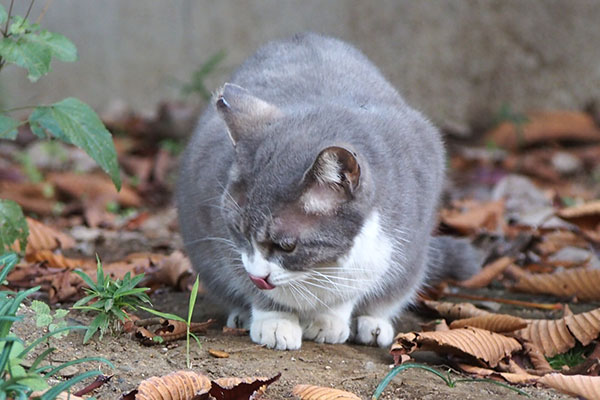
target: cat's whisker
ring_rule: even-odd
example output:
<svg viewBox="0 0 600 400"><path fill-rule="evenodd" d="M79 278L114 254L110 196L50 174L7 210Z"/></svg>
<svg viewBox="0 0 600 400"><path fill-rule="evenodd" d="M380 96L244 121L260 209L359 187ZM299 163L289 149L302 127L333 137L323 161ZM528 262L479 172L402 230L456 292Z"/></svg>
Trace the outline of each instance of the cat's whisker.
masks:
<svg viewBox="0 0 600 400"><path fill-rule="evenodd" d="M237 249L236 245L232 240L220 237L204 237L206 238L201 238L193 240L189 242L187 242L183 243L187 246L195 244L200 242L211 241L223 243L228 245L232 247L233 248Z"/></svg>
<svg viewBox="0 0 600 400"><path fill-rule="evenodd" d="M329 281L328 282L324 280L320 279L313 279L312 281L310 280L303 280L305 283L325 289L329 290L331 289L335 289L340 293L344 292L339 288L343 288L355 290L359 289L361 289L354 286L346 285L341 283ZM327 285L328 283L332 285L332 287L328 287ZM323 285L318 285L316 282L317 282ZM311 278L315 278L314 276Z"/></svg>
<svg viewBox="0 0 600 400"><path fill-rule="evenodd" d="M315 303L315 301L307 296L307 294L311 294L312 296L316 298L311 292L307 290L305 291L302 285L290 282L291 287L293 287L299 295L303 297L310 305L312 307L314 307Z"/></svg>

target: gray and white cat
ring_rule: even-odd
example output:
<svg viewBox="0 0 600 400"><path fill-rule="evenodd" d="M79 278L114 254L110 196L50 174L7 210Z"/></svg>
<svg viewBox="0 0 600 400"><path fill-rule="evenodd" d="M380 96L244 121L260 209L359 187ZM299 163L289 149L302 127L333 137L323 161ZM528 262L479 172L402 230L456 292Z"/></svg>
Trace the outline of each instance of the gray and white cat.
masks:
<svg viewBox="0 0 600 400"><path fill-rule="evenodd" d="M359 343L388 346L394 338L393 321L413 298L416 292L435 276L449 272L459 276L473 267L471 252L466 244L432 236L437 206L444 179L445 153L439 133L420 113L409 107L373 64L361 52L341 41L309 32L267 44L250 57L216 95L214 103L205 112L183 158L177 194L180 224L187 250L208 291L230 308L228 326L249 326L252 341L277 349L299 349L303 338L326 343L344 343L350 336ZM458 269L444 272L443 260L449 251Z"/></svg>

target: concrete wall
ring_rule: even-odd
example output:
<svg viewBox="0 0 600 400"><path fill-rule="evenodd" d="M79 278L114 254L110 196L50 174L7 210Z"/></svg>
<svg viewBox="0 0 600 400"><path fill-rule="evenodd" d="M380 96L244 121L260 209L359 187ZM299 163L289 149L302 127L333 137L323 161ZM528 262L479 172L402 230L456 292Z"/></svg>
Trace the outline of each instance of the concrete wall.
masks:
<svg viewBox="0 0 600 400"><path fill-rule="evenodd" d="M580 108L589 100L600 97L600 0L449 0L445 1L343 0L195 0L146 1L140 0L54 0L43 21L43 26L71 38L79 48L80 60L72 64L56 62L52 73L35 84L28 83L24 72L10 67L0 75L4 103L12 106L57 100L75 95L100 110L112 99L122 99L136 108L150 108L159 101L177 96L176 80L187 80L197 66L222 48L228 53L221 69L209 82L213 86L225 80L228 73L263 42L304 30L312 30L334 35L354 43L366 53L404 94L409 102L427 113L438 124L462 129L482 117L488 117L504 103L516 110L539 108ZM30 1L16 0L18 13L23 14ZM44 2L37 1L33 16L38 16ZM10 0L0 0L5 7Z"/></svg>

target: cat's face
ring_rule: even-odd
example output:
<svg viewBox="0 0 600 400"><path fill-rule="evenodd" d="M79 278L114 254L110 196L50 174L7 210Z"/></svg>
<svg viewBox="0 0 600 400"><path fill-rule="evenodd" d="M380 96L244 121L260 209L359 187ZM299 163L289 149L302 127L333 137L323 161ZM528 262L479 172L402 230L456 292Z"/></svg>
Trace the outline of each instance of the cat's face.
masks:
<svg viewBox="0 0 600 400"><path fill-rule="evenodd" d="M227 124L236 155L222 199L223 215L232 238L241 255L245 270L260 289L270 289L304 278L315 271L333 271L341 258L348 254L368 212L360 198L364 187L359 156L346 147L319 144L312 135L332 127L321 126L309 115L302 117L295 114L292 121L272 106L257 99L239 87L226 85L217 102L217 107Z"/></svg>

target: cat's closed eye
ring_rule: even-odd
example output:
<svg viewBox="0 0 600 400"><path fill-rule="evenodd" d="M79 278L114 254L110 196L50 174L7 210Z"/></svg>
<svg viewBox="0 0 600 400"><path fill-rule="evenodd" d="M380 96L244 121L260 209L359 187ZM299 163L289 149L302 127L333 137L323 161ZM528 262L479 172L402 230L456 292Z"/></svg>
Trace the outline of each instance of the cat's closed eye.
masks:
<svg viewBox="0 0 600 400"><path fill-rule="evenodd" d="M259 243L260 246L270 251L280 252L287 253L292 253L296 249L297 243L294 239L284 239L277 241L266 241Z"/></svg>

